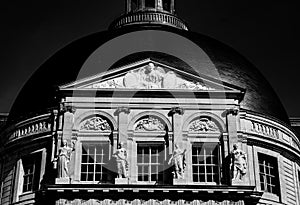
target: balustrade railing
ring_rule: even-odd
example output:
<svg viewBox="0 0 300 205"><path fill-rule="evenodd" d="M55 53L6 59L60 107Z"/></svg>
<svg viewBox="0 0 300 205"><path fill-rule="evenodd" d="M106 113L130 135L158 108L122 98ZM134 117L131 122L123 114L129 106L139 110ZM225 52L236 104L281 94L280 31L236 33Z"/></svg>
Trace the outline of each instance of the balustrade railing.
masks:
<svg viewBox="0 0 300 205"><path fill-rule="evenodd" d="M44 115L28 119L15 125L14 128L9 136L9 141L15 139L25 137L31 135L44 133L52 131L51 130L51 119L50 114L45 114L47 115Z"/></svg>
<svg viewBox="0 0 300 205"><path fill-rule="evenodd" d="M113 22L110 27L113 28L119 28L123 26L134 24L149 23L154 23L167 25L179 28L184 30L188 30L188 29L186 25L182 20L175 16L167 13L151 12L142 12L140 13L133 13L122 16Z"/></svg>

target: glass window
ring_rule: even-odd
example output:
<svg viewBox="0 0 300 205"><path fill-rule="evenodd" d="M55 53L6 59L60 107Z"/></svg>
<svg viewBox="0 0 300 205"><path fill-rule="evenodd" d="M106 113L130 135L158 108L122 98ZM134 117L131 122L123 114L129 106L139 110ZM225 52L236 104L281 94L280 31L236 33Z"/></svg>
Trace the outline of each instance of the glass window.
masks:
<svg viewBox="0 0 300 205"><path fill-rule="evenodd" d="M146 181L151 182L155 181L157 182L161 182L163 181L164 161L164 145L163 143L159 144L151 144L141 143L143 144L138 144L137 149L137 155L138 177L138 181Z"/></svg>
<svg viewBox="0 0 300 205"><path fill-rule="evenodd" d="M105 168L108 163L109 157L109 144L107 143L84 143L82 144L81 165L81 181L98 182L107 182L107 180L108 170Z"/></svg>
<svg viewBox="0 0 300 205"><path fill-rule="evenodd" d="M260 180L261 190L265 191L266 192L273 193L278 195L279 193L279 182L278 177L279 179L278 172L277 159L274 157L269 156L264 154L259 153L258 155L259 165L259 170Z"/></svg>
<svg viewBox="0 0 300 205"><path fill-rule="evenodd" d="M138 1L140 0L132 0L131 3L131 10L134 11L137 9L138 9Z"/></svg>
<svg viewBox="0 0 300 205"><path fill-rule="evenodd" d="M145 7L148 8L155 8L155 2L157 1L153 0L145 0Z"/></svg>
<svg viewBox="0 0 300 205"><path fill-rule="evenodd" d="M22 159L22 163L24 172L23 177L23 192L29 192L37 190L39 188L40 172L41 155L39 154L33 154L28 156L27 156Z"/></svg>
<svg viewBox="0 0 300 205"><path fill-rule="evenodd" d="M165 11L169 11L170 13L171 9L171 0L163 0L163 8Z"/></svg>
<svg viewBox="0 0 300 205"><path fill-rule="evenodd" d="M196 182L218 182L219 176L219 168L218 163L219 165L218 152L218 143L194 143L192 146L192 163L193 181Z"/></svg>

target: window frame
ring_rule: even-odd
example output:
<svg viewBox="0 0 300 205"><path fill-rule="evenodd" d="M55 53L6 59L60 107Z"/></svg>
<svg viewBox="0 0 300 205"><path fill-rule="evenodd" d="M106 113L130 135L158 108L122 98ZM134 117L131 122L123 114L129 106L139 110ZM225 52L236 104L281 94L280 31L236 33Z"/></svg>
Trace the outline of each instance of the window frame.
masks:
<svg viewBox="0 0 300 205"><path fill-rule="evenodd" d="M83 132L78 134L77 143L76 141L74 154L75 162L74 177L72 182L70 183L77 184L109 184L110 182L108 179L107 182L93 181L81 181L81 173L82 153L82 147L83 143L96 143L94 144L101 143L106 143L108 146L108 161L110 161L113 153L113 149L112 142L110 138L110 136L114 133L110 133L88 132Z"/></svg>
<svg viewBox="0 0 300 205"><path fill-rule="evenodd" d="M43 178L44 172L45 174L46 158L46 148L41 148L43 149L35 150L37 151L28 152L20 156L17 162L15 170L16 170L15 175L14 187L15 187L13 195L13 202L17 202L25 200L28 198L28 195L34 195L31 197L34 197L36 191L38 191L41 187L41 182ZM39 164L39 168L38 179L36 183L38 183L38 184L34 186L37 186L35 190L34 190L23 192L23 188L24 178L23 179L24 173L23 164L24 158L29 158L33 156L34 155L36 155L36 158L39 158L34 161Z"/></svg>
<svg viewBox="0 0 300 205"><path fill-rule="evenodd" d="M192 145L192 162L191 166L192 172L192 179L193 183L198 184L219 184L220 182L220 143L218 142L193 142ZM204 155L204 160L205 162L203 165L199 164L194 164L193 162L193 158L195 155L193 155L193 148L196 146L201 147L205 146L205 143L214 144L216 145L216 155L212 155L208 154L209 155ZM202 166L203 166L205 171L204 173L205 181L194 181L194 176L195 174L193 170L194 170L194 166L197 166L199 171L199 167ZM207 169L209 167L211 167L213 172L212 172L213 174L211 175L216 175L217 179L218 180L214 181L214 176L211 177L213 177L213 181L209 181L207 180L209 175L208 176ZM208 157L205 157L206 156L213 156L217 158L216 161L217 161L216 164L212 163L208 165L207 164L206 162ZM216 167L217 171L215 174L213 170L213 166L214 167ZM198 172L198 179L201 172ZM196 155L196 156L197 158L202 155Z"/></svg>
<svg viewBox="0 0 300 205"><path fill-rule="evenodd" d="M149 184L147 183L154 184L152 183L157 184L164 183L164 169L166 165L167 155L167 147L165 142L163 141L151 142L153 141L138 141L137 144L137 150L136 154L138 160L138 150L140 144L141 145L144 147L150 146L148 147L150 148L149 153L148 159L149 159L148 163L143 163L145 164L139 163L137 159L137 181L137 182L142 184L144 183ZM151 163L152 154L151 153L151 147L155 147L154 146L158 146L156 147L162 146L163 148L162 155L163 153L163 161L160 165L160 163L155 164L153 163ZM157 176L158 178L158 180L154 181L152 180L151 175L152 175L151 170L152 166L163 166L162 181L159 181L159 176ZM148 166L148 179L150 180L145 181L139 180L139 166ZM161 155L158 155L158 161L160 156ZM151 146L152 144L153 146Z"/></svg>
<svg viewBox="0 0 300 205"><path fill-rule="evenodd" d="M186 172L188 172L187 177L188 184L199 185L220 185L222 182L222 174L223 154L222 156L223 149L223 145L222 134L220 133L189 133L185 134L186 139L187 137L188 150L191 150L190 152L187 152L186 157L187 163ZM197 143L216 143L218 147L218 174L218 178L217 182L194 182L193 179L193 171L192 154L192 149L194 144L196 144Z"/></svg>
<svg viewBox="0 0 300 205"><path fill-rule="evenodd" d="M96 168L97 170L96 166L99 165L101 166L101 169L103 169L103 166L108 165L110 159L111 154L111 150L109 145L109 141L81 141L81 146L80 163L80 182L84 183L93 184L105 184L108 182L108 178L107 181L96 181L96 172L97 174ZM84 144L96 145L103 144L104 146L108 146L108 153L106 153L108 156L107 163L103 163L103 160L100 164L95 161L92 163L87 162L85 163L82 162L82 158L83 154L82 155L83 150L83 148L82 150ZM88 170L89 165L93 165L93 172L87 172L86 174L88 175L88 173L93 173L93 181L87 181L89 180L83 181L82 178L82 164L86 165ZM109 173L107 171L106 176L107 179ZM94 158L96 154L97 153L94 153ZM103 170L101 175L103 176ZM91 155L86 155L89 156ZM88 178L88 176L86 177Z"/></svg>
<svg viewBox="0 0 300 205"><path fill-rule="evenodd" d="M276 156L272 156L264 153L258 152L257 154L258 172L258 178L260 190L264 192L265 193L275 195L279 197L280 197L281 192L280 187L279 170L279 166L278 159ZM273 168L275 171L275 175L272 177L275 179L275 183L276 191L274 192L270 192L262 187L261 174L261 170L260 168L262 164L260 162L260 158L263 158L264 163L266 161L267 161L266 159L270 160L269 163L273 161L274 164L275 162L275 166L273 163ZM264 172L266 169L266 167L264 167ZM264 174L266 175L265 171Z"/></svg>
<svg viewBox="0 0 300 205"><path fill-rule="evenodd" d="M147 9L155 9L157 6L157 0L143 0L144 2L144 7ZM147 6L147 3L145 2L149 2L152 1L151 3L155 3L154 4L153 8L152 6Z"/></svg>

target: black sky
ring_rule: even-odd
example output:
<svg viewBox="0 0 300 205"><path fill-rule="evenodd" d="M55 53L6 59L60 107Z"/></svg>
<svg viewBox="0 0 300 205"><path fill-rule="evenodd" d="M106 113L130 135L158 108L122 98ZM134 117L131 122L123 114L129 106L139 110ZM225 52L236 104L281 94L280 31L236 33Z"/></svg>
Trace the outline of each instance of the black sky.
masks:
<svg viewBox="0 0 300 205"><path fill-rule="evenodd" d="M193 31L212 37L232 47L243 55L259 69L271 84L279 96L289 115L300 117L300 97L299 93L300 87L299 69L300 65L300 38L299 9L297 1L255 0L250 1L232 0L177 0L177 14L186 21ZM44 61L62 47L79 38L95 32L106 30L109 24L124 11L124 0L29 0L2 0L0 6L0 78L0 112L8 112L16 96L26 81Z"/></svg>

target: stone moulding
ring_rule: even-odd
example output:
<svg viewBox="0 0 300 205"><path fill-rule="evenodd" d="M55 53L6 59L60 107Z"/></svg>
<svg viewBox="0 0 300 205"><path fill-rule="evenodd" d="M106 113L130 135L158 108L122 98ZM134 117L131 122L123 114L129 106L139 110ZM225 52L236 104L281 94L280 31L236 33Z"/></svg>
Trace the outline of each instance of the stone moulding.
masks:
<svg viewBox="0 0 300 205"><path fill-rule="evenodd" d="M106 199L102 200L93 199L85 200L79 199L69 200L65 199L61 199L57 201L56 200L56 205L245 205L245 203L243 200L235 201L228 200L220 201L211 200L207 201L197 200L190 201L182 200L172 200L166 199L162 201L161 201L154 199L145 200L137 199L131 201L123 199L115 200Z"/></svg>

